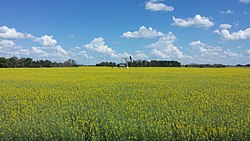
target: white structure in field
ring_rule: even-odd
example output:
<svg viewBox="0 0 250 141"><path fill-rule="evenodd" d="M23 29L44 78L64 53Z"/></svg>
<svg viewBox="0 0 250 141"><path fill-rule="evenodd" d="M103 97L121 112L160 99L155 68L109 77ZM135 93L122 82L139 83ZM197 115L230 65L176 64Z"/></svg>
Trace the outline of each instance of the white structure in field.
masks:
<svg viewBox="0 0 250 141"><path fill-rule="evenodd" d="M131 62L132 62L132 58L130 55L129 57L125 57L121 58L121 62L123 63L119 63L119 67L124 68L129 68L129 67L128 63Z"/></svg>

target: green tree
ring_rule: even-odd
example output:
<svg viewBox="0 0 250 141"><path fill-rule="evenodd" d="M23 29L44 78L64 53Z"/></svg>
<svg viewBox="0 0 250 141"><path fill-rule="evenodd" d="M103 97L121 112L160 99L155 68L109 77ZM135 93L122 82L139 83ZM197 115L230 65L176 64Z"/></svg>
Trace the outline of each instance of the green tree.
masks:
<svg viewBox="0 0 250 141"><path fill-rule="evenodd" d="M7 61L4 57L0 57L0 68L7 68L8 66Z"/></svg>

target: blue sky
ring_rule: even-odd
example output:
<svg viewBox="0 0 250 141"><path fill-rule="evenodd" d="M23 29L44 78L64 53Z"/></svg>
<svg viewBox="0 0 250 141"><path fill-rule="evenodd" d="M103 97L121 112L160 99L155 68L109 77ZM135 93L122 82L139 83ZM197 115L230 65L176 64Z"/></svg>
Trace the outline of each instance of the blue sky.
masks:
<svg viewBox="0 0 250 141"><path fill-rule="evenodd" d="M68 59L74 59L81 64L94 64L103 61L110 61L119 62L122 57L132 56L136 60L150 60L154 59L165 60L179 60L182 64L197 63L245 64L250 62L250 0L201 0L203 1L192 0L187 1L175 0L74 0L2 0L0 7L0 56L6 57L10 57L14 55L18 57L31 57L34 59L48 59L54 61L64 61Z"/></svg>

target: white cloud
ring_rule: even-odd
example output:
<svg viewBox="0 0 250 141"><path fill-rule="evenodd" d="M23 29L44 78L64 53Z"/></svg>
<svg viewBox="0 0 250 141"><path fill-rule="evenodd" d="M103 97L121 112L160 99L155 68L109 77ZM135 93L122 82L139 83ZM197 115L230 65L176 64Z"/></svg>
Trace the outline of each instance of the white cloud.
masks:
<svg viewBox="0 0 250 141"><path fill-rule="evenodd" d="M34 41L38 42L44 47L38 47L32 48L32 53L39 54L41 56L47 57L50 58L56 58L61 60L69 58L69 53L59 45L57 45L57 41L52 37L54 36L43 35L45 36L43 36L39 38L35 38Z"/></svg>
<svg viewBox="0 0 250 141"><path fill-rule="evenodd" d="M30 57L34 59L48 59L52 61L65 61L65 60L70 58L67 51L60 47L62 46L44 47L45 46L39 47L24 47L26 48L19 46L14 46L10 48L5 48L1 49L0 54L0 56L9 57L13 56L14 55L18 57Z"/></svg>
<svg viewBox="0 0 250 141"><path fill-rule="evenodd" d="M190 46L194 47L192 48L194 49L198 49L202 56L205 56L205 53L207 56L212 55L218 55L220 51L221 53L222 49L221 47L215 47L207 45L204 43L200 41L194 41L190 43Z"/></svg>
<svg viewBox="0 0 250 141"><path fill-rule="evenodd" d="M192 45L191 46L199 48L199 47L203 47L207 45L205 44L200 41L194 41L188 44Z"/></svg>
<svg viewBox="0 0 250 141"><path fill-rule="evenodd" d="M147 56L144 52L140 51L137 51L136 55L137 59L143 60L148 58L148 54Z"/></svg>
<svg viewBox="0 0 250 141"><path fill-rule="evenodd" d="M111 61L120 62L120 59L124 57L134 56L126 52L121 53L117 53L117 52L107 45L106 44L104 38L100 37L96 38L94 38L90 43L82 46L83 48L87 49L87 51L79 49L78 52L82 52L80 54L78 53L79 58L81 56L87 59L92 59L88 61L93 61L96 63L98 63L104 61ZM77 54L76 51L73 51L70 53Z"/></svg>
<svg viewBox="0 0 250 141"><path fill-rule="evenodd" d="M15 55L16 56L24 56L29 54L28 50L23 48L23 47L16 45L13 41L4 39L0 39L0 56L5 57L11 57Z"/></svg>
<svg viewBox="0 0 250 141"><path fill-rule="evenodd" d="M87 52L83 50L84 51L80 51L79 54L81 56L82 56L87 59L93 59L93 56L87 54Z"/></svg>
<svg viewBox="0 0 250 141"><path fill-rule="evenodd" d="M150 48L154 48L161 47L167 44L174 44L172 43L176 40L176 36L171 32L168 33L168 34L163 37L159 39L159 41L154 44L152 44L146 47Z"/></svg>
<svg viewBox="0 0 250 141"><path fill-rule="evenodd" d="M124 58L128 58L130 55L133 59L134 56L133 55L126 52L121 53L117 54L117 59Z"/></svg>
<svg viewBox="0 0 250 141"><path fill-rule="evenodd" d="M159 0L151 0L147 2L146 1L145 9L151 11L161 11L170 12L174 10L174 7L163 4L165 3L160 3Z"/></svg>
<svg viewBox="0 0 250 141"><path fill-rule="evenodd" d="M227 29L215 30L214 33L216 33L220 35L223 39L228 40L241 40L250 39L250 28L248 28L244 30L240 30L237 32L230 33Z"/></svg>
<svg viewBox="0 0 250 141"><path fill-rule="evenodd" d="M247 3L245 4L250 3L250 0L239 0L239 3Z"/></svg>
<svg viewBox="0 0 250 141"><path fill-rule="evenodd" d="M230 29L232 26L229 24L220 24L219 28L220 27L222 29Z"/></svg>
<svg viewBox="0 0 250 141"><path fill-rule="evenodd" d="M68 54L69 53L65 50L59 45L57 46L55 46L55 50L61 55L63 56L67 56Z"/></svg>
<svg viewBox="0 0 250 141"><path fill-rule="evenodd" d="M122 37L129 38L154 38L163 36L165 35L161 32L158 32L154 29L150 27L148 28L147 28L143 26L141 26L138 31L131 32L129 31L125 33L123 33Z"/></svg>
<svg viewBox="0 0 250 141"><path fill-rule="evenodd" d="M36 41L43 45L44 46L54 46L58 43L57 42L54 38L53 40L53 36L43 35L45 36L43 36L39 38L35 38L34 41Z"/></svg>
<svg viewBox="0 0 250 141"><path fill-rule="evenodd" d="M1 26L0 29L0 56L9 57L13 56L14 55L18 57L31 57L35 59L48 59L53 61L60 61L58 60L64 61L70 57L68 52L65 50L59 45L57 45L57 41L51 36L45 35L39 38L37 38L34 36L30 34L18 32L15 28L10 28L6 26ZM28 46L24 47L18 45L12 40L16 39L20 40L25 39L30 39L26 41L32 42L33 41L38 42L43 46L41 47L32 47Z"/></svg>
<svg viewBox="0 0 250 141"><path fill-rule="evenodd" d="M12 44L7 44L7 47L6 45L1 47L0 52L0 56L7 57L11 57L15 55L15 56L19 57L24 56L29 54L28 50L23 48L24 47L14 45L11 43Z"/></svg>
<svg viewBox="0 0 250 141"><path fill-rule="evenodd" d="M165 58L169 59L171 57L167 54L169 53L164 52L166 51L164 50L153 49L152 52L153 54L162 58L167 59Z"/></svg>
<svg viewBox="0 0 250 141"><path fill-rule="evenodd" d="M229 49L228 49L224 51L224 55L225 54L231 57L238 57L240 55L238 53L234 52Z"/></svg>
<svg viewBox="0 0 250 141"><path fill-rule="evenodd" d="M68 56L70 56L70 59L73 59L77 61L78 62L84 61L88 61L89 64L92 59L92 61L96 59L95 58L89 54L86 50L82 50L82 47L74 47L67 51L68 52Z"/></svg>
<svg viewBox="0 0 250 141"><path fill-rule="evenodd" d="M205 63L209 63L214 62L212 63L219 62L224 63L231 59L234 59L235 62L235 57L240 57L240 55L238 53L234 52L229 49L224 50L222 47L218 47L208 45L200 41L194 41L190 43L189 43L192 48L196 54L196 56L195 57L197 62L199 61Z"/></svg>
<svg viewBox="0 0 250 141"><path fill-rule="evenodd" d="M113 57L117 57L116 52L111 48L106 45L105 46L105 42L103 38L101 37L97 37L99 38L94 38L90 43L83 46L84 48L95 51L97 52L111 55Z"/></svg>
<svg viewBox="0 0 250 141"><path fill-rule="evenodd" d="M19 56L25 55L26 56L30 54L29 50L25 49L20 49L18 55L19 53Z"/></svg>
<svg viewBox="0 0 250 141"><path fill-rule="evenodd" d="M9 40L1 40L0 38L0 47L11 47L15 46L15 43L13 41Z"/></svg>
<svg viewBox="0 0 250 141"><path fill-rule="evenodd" d="M30 38L31 39L36 37L31 34L29 34L25 33L25 38Z"/></svg>
<svg viewBox="0 0 250 141"><path fill-rule="evenodd" d="M1 26L0 29L0 38L11 39L16 39L29 38L33 38L34 36L30 34L25 33L17 32L15 28L10 28L6 26Z"/></svg>
<svg viewBox="0 0 250 141"><path fill-rule="evenodd" d="M203 27L208 28L214 26L214 23L209 20L209 18L198 15L197 15L193 18L188 18L184 19L178 18L173 17L173 19L174 23L171 25L174 25L182 27Z"/></svg>
<svg viewBox="0 0 250 141"><path fill-rule="evenodd" d="M235 12L230 9L226 10L228 11L221 11L222 14L233 14Z"/></svg>
<svg viewBox="0 0 250 141"><path fill-rule="evenodd" d="M153 55L160 57L164 59L168 59L173 58L183 59L185 56L177 47L173 45L173 41L174 42L176 38L170 31L168 34L161 38L155 43L147 46L147 48L152 48L152 51Z"/></svg>
<svg viewBox="0 0 250 141"><path fill-rule="evenodd" d="M69 53L65 50L59 45L55 46L43 47L45 46L39 47L32 47L30 51L30 53L34 58L35 59L48 59L52 61L64 61L70 58Z"/></svg>
<svg viewBox="0 0 250 141"><path fill-rule="evenodd" d="M31 53L34 54L40 55L43 56L48 56L48 54L40 47L32 47Z"/></svg>

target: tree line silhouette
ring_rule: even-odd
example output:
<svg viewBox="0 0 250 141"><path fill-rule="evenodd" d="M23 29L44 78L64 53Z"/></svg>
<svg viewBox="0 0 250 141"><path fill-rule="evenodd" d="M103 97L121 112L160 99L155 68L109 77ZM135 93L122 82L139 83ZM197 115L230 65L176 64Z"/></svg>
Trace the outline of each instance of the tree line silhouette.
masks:
<svg viewBox="0 0 250 141"><path fill-rule="evenodd" d="M21 57L23 58L17 58L16 56L12 56L14 57L8 58L0 57L0 68L26 68L53 67L75 67L82 66L76 63L76 61L72 59L68 59L67 61L63 62L53 62L49 60L34 60L31 58L27 58ZM128 67L177 67L181 67L181 63L177 61L171 60L173 61L157 60L150 60L152 61L144 60L132 60L134 61L130 61L126 64L126 63L120 63L116 64L115 62L102 62L95 65L98 66L117 67L127 67L126 65L128 65ZM218 64L190 64L186 65L183 65L183 67L187 67L206 68L215 68L234 67L250 67L250 64L243 65L239 64L235 65L237 66Z"/></svg>
<svg viewBox="0 0 250 141"><path fill-rule="evenodd" d="M149 61L145 60L132 60L134 61L129 61L128 63L128 67L181 67L181 63L177 61L171 61L157 60L153 60ZM113 62L102 62L98 64L95 65L98 66L103 66L116 67L120 67L125 65L127 64L121 63L117 64Z"/></svg>
<svg viewBox="0 0 250 141"><path fill-rule="evenodd" d="M8 58L0 57L0 68L28 68L32 67L36 68L41 67L75 67L79 66L76 62L75 60L71 59L68 60L62 63L63 62L53 62L49 60L36 60L36 61L31 58L27 58L21 57L23 58L18 58L14 56L10 58Z"/></svg>

